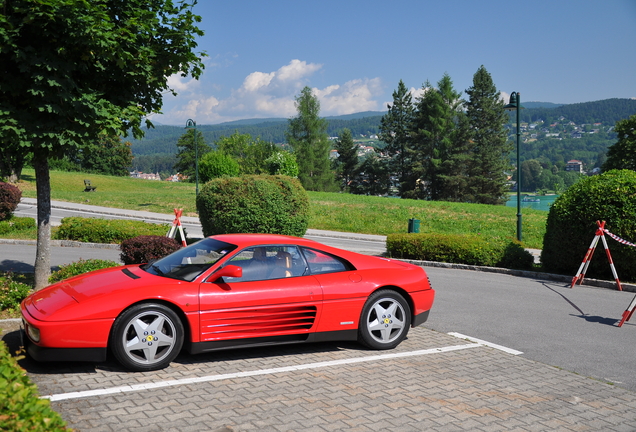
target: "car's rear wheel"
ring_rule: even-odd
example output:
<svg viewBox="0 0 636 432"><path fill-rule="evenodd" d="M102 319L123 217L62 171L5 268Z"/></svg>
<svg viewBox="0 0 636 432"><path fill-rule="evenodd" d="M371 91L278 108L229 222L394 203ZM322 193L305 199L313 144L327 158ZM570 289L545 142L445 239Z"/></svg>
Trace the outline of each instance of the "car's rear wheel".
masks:
<svg viewBox="0 0 636 432"><path fill-rule="evenodd" d="M359 341L370 348L381 350L394 348L406 337L411 321L411 313L409 305L402 295L392 290L381 290L372 294L367 300L363 308L362 314L359 327Z"/></svg>
<svg viewBox="0 0 636 432"><path fill-rule="evenodd" d="M145 303L130 307L115 320L110 340L111 348L116 359L126 368L135 371L147 371L161 369L167 367L170 363L179 353L183 344L184 330L182 322L173 310L163 304Z"/></svg>

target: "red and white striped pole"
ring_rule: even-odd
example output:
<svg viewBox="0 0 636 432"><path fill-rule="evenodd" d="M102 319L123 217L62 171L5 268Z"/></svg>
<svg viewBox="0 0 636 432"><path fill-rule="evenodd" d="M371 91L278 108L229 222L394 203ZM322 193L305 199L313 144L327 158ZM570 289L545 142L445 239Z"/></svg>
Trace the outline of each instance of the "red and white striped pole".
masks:
<svg viewBox="0 0 636 432"><path fill-rule="evenodd" d="M599 239L603 234L603 228L605 224L604 220L600 225L598 221L596 222L599 226L595 233L595 236L587 251L579 268L576 274L573 278L571 284L571 289L578 282L582 284L586 272L592 257L595 251Z"/></svg>
<svg viewBox="0 0 636 432"><path fill-rule="evenodd" d="M184 232L181 223L180 218L182 215L182 209L178 209L174 208L175 218L169 231L165 237L171 238L175 238L176 234L176 230L178 229L181 235L182 247L186 247L187 245Z"/></svg>
<svg viewBox="0 0 636 432"><path fill-rule="evenodd" d="M629 320L634 312L634 311L636 307L636 295L634 298L624 313L623 312L622 318L618 325L618 327L622 327L623 323Z"/></svg>

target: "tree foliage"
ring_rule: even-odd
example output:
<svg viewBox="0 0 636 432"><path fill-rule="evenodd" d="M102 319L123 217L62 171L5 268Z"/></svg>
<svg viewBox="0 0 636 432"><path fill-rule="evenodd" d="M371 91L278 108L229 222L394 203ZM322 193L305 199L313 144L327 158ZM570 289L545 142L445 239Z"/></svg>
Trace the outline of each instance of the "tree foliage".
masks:
<svg viewBox="0 0 636 432"><path fill-rule="evenodd" d="M188 181L194 182L196 177L195 169L196 165L196 158L198 157L200 162L201 158L213 149L207 144L206 145L203 135L195 129L188 129L187 132L182 135L177 142L177 147L178 151L176 157L176 161L172 168L174 171L188 177Z"/></svg>
<svg viewBox="0 0 636 432"><path fill-rule="evenodd" d="M168 77L174 74L200 76L203 66L202 60L192 51L196 48L195 38L203 34L196 24L201 19L191 11L192 4L185 2L174 3L169 0L155 0L150 7L144 0L113 0L105 3L85 0L5 0L0 3L3 12L0 16L0 63L3 69L0 79L0 142L11 152L32 152L37 184L38 214L38 241L35 264L35 287L40 288L46 285L50 271L50 197L49 158L62 156L72 148L82 148L102 135L126 135L130 130L136 138L142 135L141 123L146 114L160 112L164 92L169 91Z"/></svg>
<svg viewBox="0 0 636 432"><path fill-rule="evenodd" d="M231 156L217 150L206 153L200 161L199 164L199 173L200 181L203 183L207 182L215 178L227 176L230 177L238 176L240 172L239 163Z"/></svg>
<svg viewBox="0 0 636 432"><path fill-rule="evenodd" d="M391 162L391 169L397 177L400 187L399 192L401 196L405 192L404 188L408 188L407 179L408 150L410 145L410 137L414 113L414 108L411 94L402 80L400 79L397 90L393 92L393 103L387 106L388 110L387 114L381 117L379 138L386 144L385 151L389 157Z"/></svg>
<svg viewBox="0 0 636 432"><path fill-rule="evenodd" d="M625 119L617 122L615 128L618 138L617 143L609 147L607 154L607 159L602 167L602 171L608 171L614 169L628 169L636 171L636 115L632 115L629 119Z"/></svg>
<svg viewBox="0 0 636 432"><path fill-rule="evenodd" d="M354 143L350 129L344 129L339 137L335 142L335 148L338 153L338 157L334 159L334 163L336 170L336 175L339 181L340 190L348 191L352 180L355 174L356 168L358 164L358 158L357 154L359 146Z"/></svg>
<svg viewBox="0 0 636 432"><path fill-rule="evenodd" d="M470 202L489 204L503 204L506 200L505 196L507 178L505 173L510 167L509 162L509 154L512 149L511 143L507 139L507 133L504 126L508 121L508 116L504 110L500 94L493 82L492 77L482 65L473 76L473 86L466 90L469 98L466 104L466 111L470 132L470 151L469 192L467 197Z"/></svg>
<svg viewBox="0 0 636 432"><path fill-rule="evenodd" d="M246 175L250 175L267 173L267 169L265 165L265 160L271 156L276 150L276 146L272 143L264 141L259 138L254 139L250 134L240 134L237 130L233 134L227 137L222 137L215 142L218 150L230 156L236 160L240 168L240 173Z"/></svg>
<svg viewBox="0 0 636 432"><path fill-rule="evenodd" d="M296 156L299 166L299 178L304 188L308 190L319 191L330 191L335 189L334 177L331 172L329 156L330 146L327 133L327 121L319 116L320 110L320 103L310 88L306 86L296 98L297 117L289 119L286 137Z"/></svg>

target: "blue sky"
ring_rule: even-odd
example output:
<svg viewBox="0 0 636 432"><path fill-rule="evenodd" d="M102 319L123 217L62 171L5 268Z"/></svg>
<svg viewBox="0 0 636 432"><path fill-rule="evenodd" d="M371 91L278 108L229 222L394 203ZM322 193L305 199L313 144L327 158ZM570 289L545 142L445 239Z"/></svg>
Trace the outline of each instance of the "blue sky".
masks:
<svg viewBox="0 0 636 432"><path fill-rule="evenodd" d="M200 0L194 11L202 17L201 27L205 32L196 51L206 51L205 70L198 81L189 78L171 77L168 82L178 93L177 97L165 95L163 113L152 118L157 123L180 125L192 117L199 125L251 118L293 117L296 113L293 99L305 85L311 87L321 102L321 116L385 110L400 79L416 94L427 80L434 84L447 72L459 92L471 87L474 74L482 64L490 72L497 88L506 98L513 91L520 92L522 101L577 103L613 98L636 98L636 0L537 0L533 1L459 0L418 1L414 0L266 0Z"/></svg>

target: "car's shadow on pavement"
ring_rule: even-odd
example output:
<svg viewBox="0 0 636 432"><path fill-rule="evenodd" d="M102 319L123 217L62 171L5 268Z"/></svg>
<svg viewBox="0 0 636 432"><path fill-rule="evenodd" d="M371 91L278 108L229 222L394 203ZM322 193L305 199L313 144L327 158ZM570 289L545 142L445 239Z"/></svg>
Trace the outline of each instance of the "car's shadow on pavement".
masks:
<svg viewBox="0 0 636 432"><path fill-rule="evenodd" d="M314 342L314 343L231 349L193 355L183 349L170 366L164 370L169 372L171 368L182 366L192 366L241 361L249 361L255 359L261 360L270 358L313 354L315 355L330 354L343 351L365 352L370 351L377 352L355 342ZM6 344L11 355L18 358L18 365L29 373L42 375L75 373L82 374L97 373L101 371L126 374L131 372L120 365L109 353L107 361L99 363L85 362L37 362L31 359L25 351L21 330L16 330L5 334L2 339Z"/></svg>

